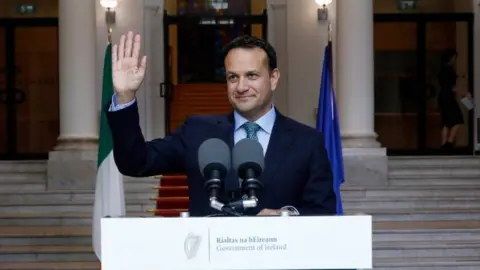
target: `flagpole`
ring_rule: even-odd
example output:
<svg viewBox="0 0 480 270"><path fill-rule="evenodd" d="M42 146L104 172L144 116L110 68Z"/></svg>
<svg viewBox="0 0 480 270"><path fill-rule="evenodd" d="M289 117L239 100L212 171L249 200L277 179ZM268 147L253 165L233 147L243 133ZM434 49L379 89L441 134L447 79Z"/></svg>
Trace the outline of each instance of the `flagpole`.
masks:
<svg viewBox="0 0 480 270"><path fill-rule="evenodd" d="M332 42L332 31L331 22L329 22L328 25L328 30L327 28L328 34L328 42Z"/></svg>
<svg viewBox="0 0 480 270"><path fill-rule="evenodd" d="M112 33L113 31L111 27L108 27L108 31L107 36L108 34L107 38L108 44L111 44L112 42Z"/></svg>
<svg viewBox="0 0 480 270"><path fill-rule="evenodd" d="M106 11L105 16L105 20L107 28L107 39L109 44L113 43L112 42L112 35L113 29L112 29L116 21L116 13L114 9L115 8L107 8Z"/></svg>
<svg viewBox="0 0 480 270"><path fill-rule="evenodd" d="M328 22L328 30L327 28L328 34L328 40L327 44L328 50L329 52L327 57L329 58L328 61L328 67L330 71L329 74L331 82L333 83L333 57L332 38L332 25L330 19Z"/></svg>

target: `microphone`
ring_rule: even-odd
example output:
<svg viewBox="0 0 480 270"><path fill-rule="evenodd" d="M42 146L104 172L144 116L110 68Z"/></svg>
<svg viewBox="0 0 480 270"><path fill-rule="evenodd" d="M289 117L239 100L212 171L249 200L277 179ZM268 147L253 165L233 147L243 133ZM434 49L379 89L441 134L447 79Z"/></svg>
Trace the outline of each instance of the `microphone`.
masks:
<svg viewBox="0 0 480 270"><path fill-rule="evenodd" d="M242 210L249 208L254 208L257 206L258 200L256 193L264 186L259 179L263 172L264 164L263 148L258 141L250 139L243 139L234 146L232 153L232 159L233 167L237 170L239 178L243 179L242 184L242 189L248 196L248 200L241 200L230 203L229 206L235 209L239 208Z"/></svg>
<svg viewBox="0 0 480 270"><path fill-rule="evenodd" d="M229 146L221 140L216 138L212 138L203 142L198 149L198 162L201 174L206 180L204 187L209 191L210 197L210 207L220 211L224 209L224 204L218 200L219 192L223 181L227 175L228 171L231 167L231 152Z"/></svg>

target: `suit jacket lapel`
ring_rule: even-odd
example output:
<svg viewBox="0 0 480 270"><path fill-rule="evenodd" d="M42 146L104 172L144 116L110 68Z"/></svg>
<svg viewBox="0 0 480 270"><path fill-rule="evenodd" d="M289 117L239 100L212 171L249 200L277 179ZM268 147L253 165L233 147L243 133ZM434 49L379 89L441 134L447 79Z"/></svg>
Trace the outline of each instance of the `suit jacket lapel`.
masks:
<svg viewBox="0 0 480 270"><path fill-rule="evenodd" d="M265 166L261 181L265 184L273 179L276 171L278 167L281 163L289 149L293 140L293 133L291 128L288 123L288 119L277 111L276 112L277 116L272 131L268 145L265 158Z"/></svg>

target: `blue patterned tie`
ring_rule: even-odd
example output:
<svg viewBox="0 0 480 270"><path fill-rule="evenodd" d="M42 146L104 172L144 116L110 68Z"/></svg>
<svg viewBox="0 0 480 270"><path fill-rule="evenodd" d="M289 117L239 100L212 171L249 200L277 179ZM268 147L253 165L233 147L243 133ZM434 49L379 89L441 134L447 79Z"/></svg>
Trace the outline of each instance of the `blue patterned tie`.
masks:
<svg viewBox="0 0 480 270"><path fill-rule="evenodd" d="M258 140L257 133L261 128L257 123L253 122L245 122L241 127L246 131L247 135L247 139L251 139L259 141Z"/></svg>

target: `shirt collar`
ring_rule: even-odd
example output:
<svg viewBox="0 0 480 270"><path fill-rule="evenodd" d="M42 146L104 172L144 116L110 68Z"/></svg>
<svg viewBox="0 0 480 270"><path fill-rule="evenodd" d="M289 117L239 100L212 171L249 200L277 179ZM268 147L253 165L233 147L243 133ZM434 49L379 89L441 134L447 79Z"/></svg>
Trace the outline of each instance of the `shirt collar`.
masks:
<svg viewBox="0 0 480 270"><path fill-rule="evenodd" d="M276 113L273 105L270 110L264 115L256 121L255 121L262 129L264 131L268 134L271 134L276 117ZM242 116L236 111L234 111L235 128L235 132L236 131L245 123L249 121Z"/></svg>

